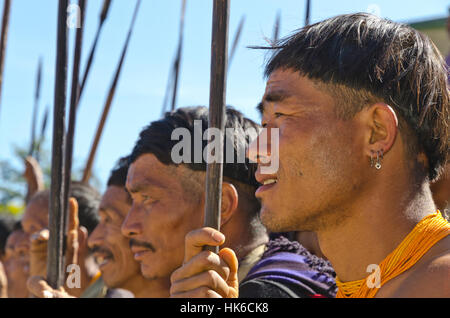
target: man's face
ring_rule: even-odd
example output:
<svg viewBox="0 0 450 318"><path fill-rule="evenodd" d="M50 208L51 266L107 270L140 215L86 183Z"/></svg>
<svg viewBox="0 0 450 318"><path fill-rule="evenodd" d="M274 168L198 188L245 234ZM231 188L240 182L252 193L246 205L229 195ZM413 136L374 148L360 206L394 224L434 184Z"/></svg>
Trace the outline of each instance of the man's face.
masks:
<svg viewBox="0 0 450 318"><path fill-rule="evenodd" d="M162 164L153 154L143 154L129 167L127 179L127 188L133 199L132 207L122 227L122 232L131 239L131 248L136 260L141 263L141 271L146 278L152 279L169 277L173 271L181 265L184 257L184 242L185 236L188 232L201 226L203 222L203 191L199 191L202 187L193 181L196 177L186 177L200 174L204 177L204 172L194 172L181 165L176 167ZM192 184L189 190L186 184Z"/></svg>
<svg viewBox="0 0 450 318"><path fill-rule="evenodd" d="M263 108L262 125L269 130L279 128L279 152L270 156L278 156L279 168L277 172L269 175L261 173L262 163L258 165L256 176L258 182L263 183L273 179L276 183L264 185L258 188L255 195L262 201L261 218L264 224L272 231L293 231L298 230L315 231L332 222L339 222L347 214L339 212L347 208L352 196L350 194L360 188L360 174L368 167L360 165L367 162L362 150L363 135L357 133L360 128L353 120L342 121L336 118L333 98L321 90L310 80L290 70L276 70L270 75L262 102ZM250 146L249 157L254 160L259 156L255 140ZM271 150L270 141L266 147Z"/></svg>
<svg viewBox="0 0 450 318"><path fill-rule="evenodd" d="M141 275L139 263L134 260L129 244L129 239L123 236L121 232L121 226L127 214L131 207L128 194L124 188L117 186L109 186L103 196L100 205L99 210L100 222L89 237L88 244L93 251L97 261L104 280L107 286L111 288L117 288L123 286L133 275Z"/></svg>
<svg viewBox="0 0 450 318"><path fill-rule="evenodd" d="M8 281L8 293L9 297L27 297L28 293L26 284L29 274L29 237L23 230L14 230L9 236L6 243L5 252L5 262L4 260L5 270Z"/></svg>

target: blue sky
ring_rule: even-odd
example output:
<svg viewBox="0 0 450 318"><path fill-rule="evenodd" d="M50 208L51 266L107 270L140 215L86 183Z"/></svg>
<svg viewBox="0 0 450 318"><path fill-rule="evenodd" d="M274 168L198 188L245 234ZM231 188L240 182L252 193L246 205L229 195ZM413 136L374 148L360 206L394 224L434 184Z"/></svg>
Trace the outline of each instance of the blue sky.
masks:
<svg viewBox="0 0 450 318"><path fill-rule="evenodd" d="M181 0L143 0L115 97L98 150L94 171L104 185L112 167L118 158L129 153L141 129L152 121L159 118L169 70L177 46ZM10 28L6 57L3 90L0 111L0 160L9 160L19 168L22 164L13 156L13 145L28 147L29 143L37 64L41 55L44 63L39 119L44 111L45 106L53 104L56 32L57 0L12 0ZM232 38L242 16L247 16L240 42L228 76L227 103L235 107L254 120L259 120L255 107L262 95L265 84L262 73L265 56L263 52L249 49L245 46L265 44L264 36L270 37L277 12L282 13L280 36L285 36L304 25L306 0L231 0L230 33ZM129 25L135 4L135 0L112 0L112 6L101 36L96 56L80 106L75 138L74 159L76 168L84 165L98 122ZM209 84L212 0L187 0L184 46L177 106L207 105L209 98ZM312 0L311 23L339 14L365 11L377 12L383 17L402 22L415 21L431 17L442 17L446 15L449 2L445 0L430 0L425 2L417 0L359 0ZM88 0L83 53L82 70L97 27L99 13L104 0ZM45 149L51 149L52 116L50 116Z"/></svg>

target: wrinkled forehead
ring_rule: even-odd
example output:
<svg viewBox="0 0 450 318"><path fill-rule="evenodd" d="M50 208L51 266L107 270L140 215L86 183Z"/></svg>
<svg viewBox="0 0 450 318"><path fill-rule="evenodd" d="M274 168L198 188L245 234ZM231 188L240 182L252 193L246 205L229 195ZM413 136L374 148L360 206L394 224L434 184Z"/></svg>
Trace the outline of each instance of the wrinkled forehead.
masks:
<svg viewBox="0 0 450 318"><path fill-rule="evenodd" d="M126 217L131 205L131 199L128 193L125 188L113 185L108 187L102 197L99 208L99 213L106 211L112 211L122 218Z"/></svg>
<svg viewBox="0 0 450 318"><path fill-rule="evenodd" d="M300 78L300 74L292 70L286 69L277 69L271 73L266 83L266 86L263 98L263 102L267 96L276 92L283 93L294 93L296 86L296 81Z"/></svg>
<svg viewBox="0 0 450 318"><path fill-rule="evenodd" d="M126 187L129 193L139 192L144 187L151 186L161 188L168 188L178 183L180 174L182 169L178 169L177 166L163 164L152 154L145 154L140 156L137 160L130 165L127 176Z"/></svg>
<svg viewBox="0 0 450 318"><path fill-rule="evenodd" d="M289 69L277 69L271 73L266 84L266 87L263 98L257 108L261 115L268 110L270 113L270 108L275 104L283 102L284 105L288 105L305 110L318 110L319 106L330 105L334 105L333 97L331 96L326 88L327 84L314 80L302 75L300 72Z"/></svg>

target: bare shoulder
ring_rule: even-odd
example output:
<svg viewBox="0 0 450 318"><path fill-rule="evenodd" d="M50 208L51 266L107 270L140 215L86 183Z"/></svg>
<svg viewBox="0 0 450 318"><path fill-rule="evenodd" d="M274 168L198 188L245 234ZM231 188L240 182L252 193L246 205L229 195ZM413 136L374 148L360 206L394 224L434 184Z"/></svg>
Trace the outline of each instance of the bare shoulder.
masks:
<svg viewBox="0 0 450 318"><path fill-rule="evenodd" d="M398 288L395 297L441 297L450 298L450 236L448 236L437 244L412 268L410 273Z"/></svg>

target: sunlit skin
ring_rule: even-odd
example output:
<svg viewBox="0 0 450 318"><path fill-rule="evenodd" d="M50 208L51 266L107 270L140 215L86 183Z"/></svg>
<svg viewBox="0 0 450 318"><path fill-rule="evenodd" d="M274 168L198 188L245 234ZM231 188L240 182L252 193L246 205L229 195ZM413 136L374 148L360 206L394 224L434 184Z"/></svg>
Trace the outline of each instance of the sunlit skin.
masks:
<svg viewBox="0 0 450 318"><path fill-rule="evenodd" d="M142 274L149 279L163 281L166 285L163 297L169 296L169 290L171 286L170 278L173 272L186 261L185 248L185 236L191 231L199 228L203 225L204 201L204 184L205 172L191 170L183 165L176 166L168 166L163 164L152 154L143 154L129 167L126 186L133 199L133 205L122 227L122 233L138 243L131 246L136 260L140 261ZM267 237L253 237L248 228L249 221L245 213L240 210L245 208L239 204L237 191L231 183L223 182L222 192L221 229L228 238L222 247L232 247L239 259L258 246L266 242ZM203 264L207 263L213 258L220 263L220 261L214 253L205 251L197 255L196 260ZM190 288L186 285L177 285L181 288ZM201 267L201 271L207 271L208 267ZM181 292L176 288L175 293Z"/></svg>
<svg viewBox="0 0 450 318"><path fill-rule="evenodd" d="M36 199L30 201L26 208L25 212L22 218L22 226L25 232L30 238L30 276L35 276L46 277L47 247L49 233L48 226L48 199ZM75 259L80 268L80 282L81 288L76 288L68 289L69 293L74 296L79 297L89 284L98 270L90 257L87 245L88 232L86 228L82 226L78 226L78 212L76 212L76 229L77 237L76 237L78 249L74 259L72 252L66 254L66 262L72 263ZM74 210L78 211L78 206L75 199L71 198L69 202L69 214L72 215ZM70 224L73 223L71 218Z"/></svg>
<svg viewBox="0 0 450 318"><path fill-rule="evenodd" d="M94 255L98 261L104 282L110 288L121 288L131 291L135 297L151 297L155 288L150 281L146 280L142 275L140 269L140 264L134 258L129 245L129 239L122 235L121 230L121 226L127 214L131 207L130 199L126 191L123 187L115 186L109 186L106 190L102 197L99 210L100 222L89 237L88 242L89 247L94 250Z"/></svg>
<svg viewBox="0 0 450 318"><path fill-rule="evenodd" d="M431 184L431 188L433 195L434 200L438 208L442 211L447 208L447 214L450 214L450 164L447 164L446 168L441 176L437 182Z"/></svg>
<svg viewBox="0 0 450 318"><path fill-rule="evenodd" d="M366 271L369 264L379 264L388 254L394 250L419 221L436 210L428 182L418 183L413 170L421 166L415 163L419 162L427 168L427 158L419 152L414 160L406 154L404 141L398 130L398 119L392 107L381 102L368 105L348 120L339 119L336 113L334 100L322 84L318 84L294 71L287 69L277 69L270 75L261 104L262 125L269 130L269 137L275 127L279 129L279 154L270 153L271 144L258 148L259 138L249 145L248 157L259 163L255 178L262 184L272 178L276 183L259 186L255 196L262 202L261 218L270 231L278 232L291 231L308 231L317 233L320 249L333 266L339 278L344 282L363 279L369 275ZM204 245L221 245L227 236L214 243L213 238L221 235L214 229L204 228L190 232L186 238L185 253L192 259L173 274L173 280L196 280L181 293L170 296L195 297L236 297L238 287L235 280L237 258L226 249L209 262L216 272L212 275L201 271L205 264L194 259ZM436 244L410 269L382 286L375 297L450 297L450 291L447 278L450 274L450 236ZM269 175L261 173L263 165L269 165L266 159L271 156L279 160L278 172ZM382 168L378 170L370 166L370 158L381 149L384 153ZM269 149L265 153L258 149Z"/></svg>
<svg viewBox="0 0 450 318"><path fill-rule="evenodd" d="M263 106L262 123L266 128L279 128L279 171L273 176L261 175L259 166L256 176L260 183L269 177L277 179L277 183L259 188L255 194L262 202L261 218L270 230L284 231L288 230L311 231L317 232L321 249L332 264L342 282L361 279L367 276L366 269L369 264L378 264L393 250L422 218L436 210L428 183L415 187L401 134L398 133L396 114L390 107L382 103L370 105L348 120L340 120L334 114L333 98L310 80L291 70L276 70L270 76L262 102ZM443 282L442 277L448 277L450 260L450 237L442 240L429 251L414 268L387 283L378 292L377 297L388 297L441 296L449 293L448 285ZM381 149L385 152L381 170L374 169L369 163L372 152ZM255 160L259 156L254 143L250 148L249 156ZM417 287L410 289L412 280Z"/></svg>
<svg viewBox="0 0 450 318"><path fill-rule="evenodd" d="M122 233L136 242L146 244L131 244L131 250L136 260L140 262L143 275L148 279L164 281L166 285L164 298L168 294L170 284L169 279L171 273L183 262L184 248L184 237L187 232L202 225L202 199L196 200L183 188L177 173L185 172L176 169L188 169L183 167L168 167L158 161L154 155L146 154L139 157L129 168L126 187L133 199L132 207L122 227Z"/></svg>
<svg viewBox="0 0 450 318"><path fill-rule="evenodd" d="M28 292L26 283L29 273L29 237L23 230L14 230L9 236L6 243L5 252L5 258L4 265L8 282L8 298L24 298L28 297Z"/></svg>

